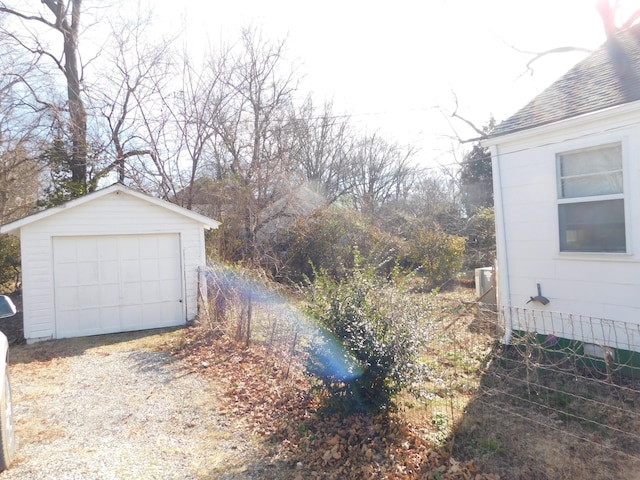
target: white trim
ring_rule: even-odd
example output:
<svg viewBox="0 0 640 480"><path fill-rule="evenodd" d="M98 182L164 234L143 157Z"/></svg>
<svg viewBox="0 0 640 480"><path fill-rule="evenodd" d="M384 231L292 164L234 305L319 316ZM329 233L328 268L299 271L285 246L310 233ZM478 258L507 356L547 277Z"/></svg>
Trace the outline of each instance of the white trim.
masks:
<svg viewBox="0 0 640 480"><path fill-rule="evenodd" d="M65 211L114 193L117 194L123 193L148 202L152 204L179 214L191 219L203 225L207 229L217 229L221 223L217 221L164 200L144 194L120 184L115 184L105 188L70 201L58 207L53 207L38 213L31 215L10 223L0 226L0 233L13 233L25 226Z"/></svg>
<svg viewBox="0 0 640 480"><path fill-rule="evenodd" d="M511 313L511 304L512 306L508 248L506 225L504 214L504 198L502 192L501 153L500 155L499 145L491 145L492 167L492 173L494 192L494 205L498 208L494 208L496 233L497 262L498 266L496 283L498 286L496 298L498 309L502 308L508 318L504 318L505 323L503 327L505 331L503 341L506 344L510 344L513 327Z"/></svg>
<svg viewBox="0 0 640 480"><path fill-rule="evenodd" d="M603 252L559 252L552 257L552 260L559 261L597 262L611 263L616 262L628 264L629 263L640 263L640 259L636 258L630 253L613 252L609 253Z"/></svg>
<svg viewBox="0 0 640 480"><path fill-rule="evenodd" d="M630 184L629 180L630 172L630 156L629 139L627 135L613 137L611 141L602 141L602 139L595 139L580 148L570 148L562 150L555 150L554 154L556 181L556 237L557 257L562 258L566 256L582 256L587 259L593 256L599 256L603 259L607 257L622 257L629 258L633 253L631 231L632 220L630 210ZM561 233L559 213L559 205L592 202L600 202L609 200L623 200L623 211L625 231L625 252L614 252L598 251L588 252L568 250L561 250ZM620 145L622 180L622 192L612 194L562 198L560 188L560 157L565 154L569 154L606 147L615 145Z"/></svg>

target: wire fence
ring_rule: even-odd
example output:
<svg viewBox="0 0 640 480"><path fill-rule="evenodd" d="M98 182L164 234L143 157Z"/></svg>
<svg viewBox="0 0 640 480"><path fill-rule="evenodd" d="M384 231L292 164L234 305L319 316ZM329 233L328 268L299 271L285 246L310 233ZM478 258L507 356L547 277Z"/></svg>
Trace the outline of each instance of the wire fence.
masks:
<svg viewBox="0 0 640 480"><path fill-rule="evenodd" d="M289 298L290 292L274 290L273 285L266 289L264 280L256 276L254 272L222 266L211 266L200 269L200 299L202 303L200 310L200 321L215 333L225 335L246 346L261 346L274 354L269 357L276 366L288 373L293 364L301 361L301 353L309 339L311 327Z"/></svg>
<svg viewBox="0 0 640 480"><path fill-rule="evenodd" d="M482 430L503 431L505 437L500 441L517 455L518 444L527 452L521 455L534 457L534 449L524 441L553 443L559 438L563 438L562 455L571 456L576 444L586 445L593 453L592 458L603 464L619 461L640 468L640 325L580 315L521 308L504 309L497 312L473 303L461 308L442 317L441 329L433 329L428 348L440 370L434 377L425 401L433 403L437 396L445 406L431 418L434 425L441 421L450 427L455 424L455 443L464 444L464 437L473 438L478 449L477 432ZM211 330L230 336L238 342L267 349L272 352L271 361L284 371L303 361L305 348L313 338L314 328L285 293L264 288L262 279L224 267L208 267L201 272L201 320ZM483 448L499 450L498 439L486 438ZM458 414L453 412L454 403L461 401L462 396L467 401ZM570 471L559 478L578 478L583 474ZM454 333L455 328L465 315L469 323ZM548 472L537 477L525 475L517 478L554 478ZM510 333L508 345L504 343L506 326ZM613 478L604 473L589 478ZM531 462L539 465L540 457Z"/></svg>
<svg viewBox="0 0 640 480"><path fill-rule="evenodd" d="M585 461L606 463L611 470L600 475L594 473L590 478L615 478L616 465L624 464L628 473L640 465L640 325L579 315L521 308L507 308L491 314L496 320L496 340L509 339L508 345L498 341L485 370L474 402L500 417L497 422L523 425L522 432L536 439L537 444L548 438L564 437L564 444L570 446L565 453L577 452L576 445L585 445L590 453ZM513 436L509 442L516 446L520 440ZM529 446L529 455L536 449ZM504 327L510 335L504 336Z"/></svg>

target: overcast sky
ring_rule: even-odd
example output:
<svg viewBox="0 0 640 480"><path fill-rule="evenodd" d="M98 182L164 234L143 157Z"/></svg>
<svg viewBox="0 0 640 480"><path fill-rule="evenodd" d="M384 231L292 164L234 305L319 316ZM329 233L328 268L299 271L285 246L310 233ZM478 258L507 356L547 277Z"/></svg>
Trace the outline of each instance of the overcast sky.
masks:
<svg viewBox="0 0 640 480"><path fill-rule="evenodd" d="M232 1L186 0L181 8L165 0L155 3L158 14L175 21L177 7L186 18L191 40L198 43L205 35L213 44L221 38L237 38L240 27L252 25L275 39L287 38L288 54L301 62L300 73L305 75L304 90L313 91L318 100L333 99L338 111L351 114L358 125L370 132L379 131L392 140L420 145L426 162L448 147L439 139L452 133L451 127L439 110L453 108L454 92L458 99L460 113L478 125L484 124L492 113L497 120L505 119L585 55L581 54L554 55L534 63L534 75L525 73L530 56L515 50L538 52L561 46L574 46L594 49L604 41L604 34L592 0L398 0L394 2L369 0L238 0ZM474 133L455 122L461 136L470 138ZM640 0L622 0L628 9L639 6Z"/></svg>

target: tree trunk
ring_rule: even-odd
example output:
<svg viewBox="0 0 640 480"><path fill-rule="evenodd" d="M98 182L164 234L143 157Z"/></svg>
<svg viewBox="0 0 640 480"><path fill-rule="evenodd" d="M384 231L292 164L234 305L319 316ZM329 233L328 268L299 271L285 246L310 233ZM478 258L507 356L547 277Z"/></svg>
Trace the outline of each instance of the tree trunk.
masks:
<svg viewBox="0 0 640 480"><path fill-rule="evenodd" d="M66 7L63 1L56 0L41 0L56 17L56 27L63 37L64 65L64 73L66 78L69 107L70 132L72 137L72 152L69 161L73 182L81 187L82 193L86 192L87 182L87 145L86 141L87 129L87 115L81 95L78 55L78 41L80 22L81 0L72 0L71 24L66 16Z"/></svg>
<svg viewBox="0 0 640 480"><path fill-rule="evenodd" d="M70 126L73 146L71 162L72 180L81 185L83 190L86 190L87 156L87 146L86 142L87 128L87 114L80 93L80 84L78 60L77 54L78 50L78 32L80 20L80 14L81 0L73 0L72 13L72 20L70 28L65 18L61 26L64 37L65 71L66 76L70 115Z"/></svg>

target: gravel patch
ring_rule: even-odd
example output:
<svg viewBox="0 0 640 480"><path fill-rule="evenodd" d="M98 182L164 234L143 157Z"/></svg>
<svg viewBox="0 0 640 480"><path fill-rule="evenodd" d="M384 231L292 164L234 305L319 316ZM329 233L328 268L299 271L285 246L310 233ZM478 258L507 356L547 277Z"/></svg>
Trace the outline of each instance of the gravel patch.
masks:
<svg viewBox="0 0 640 480"><path fill-rule="evenodd" d="M112 345L74 351L72 355L47 357L45 361L38 360L38 346L15 346L11 349L31 349L32 360L11 365L18 448L16 460L9 470L0 474L0 480L27 479L69 480L74 479L241 479L278 478L273 465L262 462L267 448L236 419L218 411L216 399L221 395L211 383L191 372L180 362L163 352L144 350L122 351Z"/></svg>

